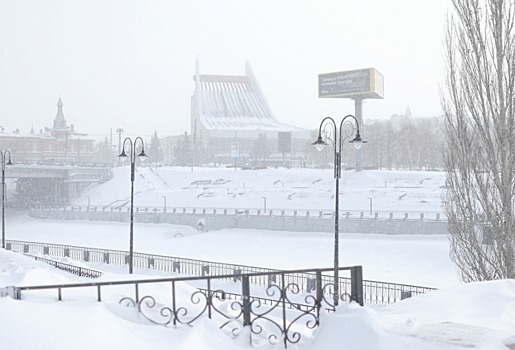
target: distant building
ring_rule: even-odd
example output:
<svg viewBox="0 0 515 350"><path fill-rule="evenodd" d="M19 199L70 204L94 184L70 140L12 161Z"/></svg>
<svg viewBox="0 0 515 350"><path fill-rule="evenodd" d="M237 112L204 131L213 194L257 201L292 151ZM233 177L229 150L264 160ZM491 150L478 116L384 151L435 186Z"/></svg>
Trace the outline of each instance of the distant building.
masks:
<svg viewBox="0 0 515 350"><path fill-rule="evenodd" d="M92 163L94 159L94 140L87 137L87 134L76 132L73 124L68 126L63 113L63 103L60 97L57 104L57 113L53 123L53 127L41 130L37 135L32 128L29 134L22 134L18 129L13 132L0 131L0 149L10 151L14 163L19 164L23 163L27 164L36 163L59 164L65 164Z"/></svg>
<svg viewBox="0 0 515 350"><path fill-rule="evenodd" d="M205 162L245 164L250 165L260 163L269 164L273 162L278 165L288 163L301 153L304 146L311 139L309 130L299 128L279 122L273 114L250 66L247 62L245 76L212 75L200 74L197 60L194 79L195 87L191 102L191 133L188 141L197 154L193 154L193 163L198 164Z"/></svg>

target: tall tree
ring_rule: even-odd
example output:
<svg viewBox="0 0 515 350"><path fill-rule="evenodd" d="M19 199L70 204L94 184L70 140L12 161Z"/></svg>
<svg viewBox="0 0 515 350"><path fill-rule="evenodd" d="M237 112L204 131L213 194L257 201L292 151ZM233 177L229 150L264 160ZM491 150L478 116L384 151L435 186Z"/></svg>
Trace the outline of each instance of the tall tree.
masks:
<svg viewBox="0 0 515 350"><path fill-rule="evenodd" d="M161 147L159 138L156 130L151 138L150 143L148 150L149 157L151 163L158 163L163 161L163 151Z"/></svg>
<svg viewBox="0 0 515 350"><path fill-rule="evenodd" d="M178 144L174 151L175 151L175 155L177 163L177 165L181 166L185 166L192 165L193 153L193 146L186 131L181 139L180 139Z"/></svg>
<svg viewBox="0 0 515 350"><path fill-rule="evenodd" d="M263 161L268 158L270 154L270 150L268 144L267 137L266 139L266 134L262 133L261 133L256 141L255 140L253 152L256 159L257 160L262 159Z"/></svg>
<svg viewBox="0 0 515 350"><path fill-rule="evenodd" d="M107 136L103 141L98 143L95 155L95 162L100 163L113 163L114 160L113 151L110 146Z"/></svg>
<svg viewBox="0 0 515 350"><path fill-rule="evenodd" d="M446 91L442 93L442 104L445 115L444 129L446 138L445 163L447 174L447 192L444 206L449 222L451 257L458 267L464 281L476 281L515 277L515 227L513 200L515 189L515 111L514 107L515 89L515 14L514 1L496 0L453 0L454 14L449 17L446 28L445 47L447 70Z"/></svg>

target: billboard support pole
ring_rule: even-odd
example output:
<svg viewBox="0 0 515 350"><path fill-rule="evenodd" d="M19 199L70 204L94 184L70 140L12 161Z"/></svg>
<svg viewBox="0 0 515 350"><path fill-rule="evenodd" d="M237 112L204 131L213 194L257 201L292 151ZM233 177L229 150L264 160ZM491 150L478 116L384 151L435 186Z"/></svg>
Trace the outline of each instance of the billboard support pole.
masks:
<svg viewBox="0 0 515 350"><path fill-rule="evenodd" d="M357 121L362 127L362 136L364 129L362 107L364 99L384 99L384 77L374 68L359 69L347 71L319 74L318 79L318 92L319 98L346 98L353 99L355 103L355 117ZM356 164L355 169L358 172L363 170L363 151L360 149L355 151L355 160Z"/></svg>

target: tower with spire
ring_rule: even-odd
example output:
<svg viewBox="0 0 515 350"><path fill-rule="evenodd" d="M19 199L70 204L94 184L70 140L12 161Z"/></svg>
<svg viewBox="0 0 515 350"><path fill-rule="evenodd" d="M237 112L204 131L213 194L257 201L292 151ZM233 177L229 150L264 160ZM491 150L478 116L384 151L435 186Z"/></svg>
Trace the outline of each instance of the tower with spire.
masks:
<svg viewBox="0 0 515 350"><path fill-rule="evenodd" d="M61 97L59 97L57 104L58 109L57 112L56 116L53 123L52 131L55 132L62 131L66 131L67 129L67 125L66 121L64 117L63 108L63 103Z"/></svg>

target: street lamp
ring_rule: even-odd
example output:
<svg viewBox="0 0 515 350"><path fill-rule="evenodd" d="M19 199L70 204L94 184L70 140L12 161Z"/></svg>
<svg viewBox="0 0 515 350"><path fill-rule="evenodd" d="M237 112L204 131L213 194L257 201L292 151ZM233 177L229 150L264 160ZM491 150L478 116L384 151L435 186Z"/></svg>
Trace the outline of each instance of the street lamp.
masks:
<svg viewBox="0 0 515 350"><path fill-rule="evenodd" d="M316 146L317 150L322 151L324 147L328 145L322 138L322 131L327 125L331 125L333 133L334 143L334 174L336 190L335 195L335 223L334 246L334 289L333 298L335 308L338 304L339 298L339 242L339 180L341 176L341 156L343 141L351 137L353 131L356 130L355 138L348 142L355 144L353 146L359 150L364 142L360 136L358 120L352 115L347 115L341 120L339 128L333 118L329 117L325 117L321 122L319 128L319 134L317 140L311 144ZM351 132L344 130L344 125L346 122L353 126ZM355 123L355 127L354 127L351 119L353 119Z"/></svg>
<svg viewBox="0 0 515 350"><path fill-rule="evenodd" d="M144 150L144 143L142 137L136 137L134 141L129 137L125 137L119 158L123 162L129 157L131 162L131 188L130 211L130 222L129 265L129 274L133 274L133 215L134 193L135 165L136 157L136 149L139 148L142 150L137 155L143 162L147 156Z"/></svg>
<svg viewBox="0 0 515 350"><path fill-rule="evenodd" d="M11 161L11 156L10 151L6 150L4 151L0 151L1 156L2 168L2 249L5 249L5 192L6 188L5 181L5 169L6 165L14 165ZM6 164L6 159L8 156L7 162Z"/></svg>

